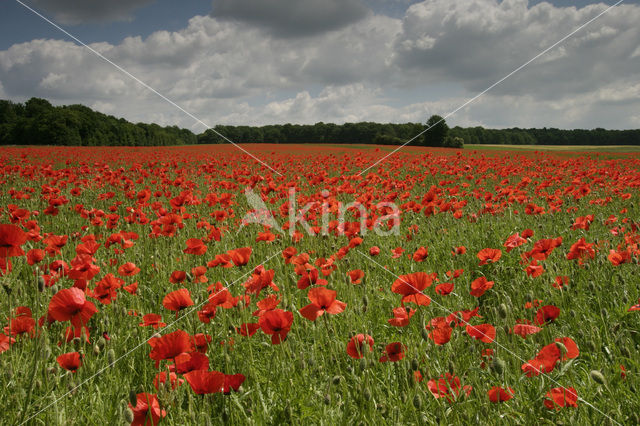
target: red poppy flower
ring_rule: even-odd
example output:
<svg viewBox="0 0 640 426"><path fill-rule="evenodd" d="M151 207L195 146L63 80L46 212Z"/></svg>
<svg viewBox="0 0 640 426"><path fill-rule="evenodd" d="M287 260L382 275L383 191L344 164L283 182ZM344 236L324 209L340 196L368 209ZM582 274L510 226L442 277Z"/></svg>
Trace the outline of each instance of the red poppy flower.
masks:
<svg viewBox="0 0 640 426"><path fill-rule="evenodd" d="M141 271L140 270L135 264L131 262L127 262L119 267L118 269L118 273L122 276L133 276L139 273Z"/></svg>
<svg viewBox="0 0 640 426"><path fill-rule="evenodd" d="M458 246L460 247L455 247L452 251L452 253L454 256L459 255L463 255L465 254L467 250L466 247L462 246Z"/></svg>
<svg viewBox="0 0 640 426"><path fill-rule="evenodd" d="M352 270L347 273L350 280L351 284L360 284L364 276L364 272L359 269L355 269L357 270Z"/></svg>
<svg viewBox="0 0 640 426"><path fill-rule="evenodd" d="M18 226L10 224L0 224L0 258L21 256L25 254L21 247L27 240L27 234L23 231Z"/></svg>
<svg viewBox="0 0 640 426"><path fill-rule="evenodd" d="M209 358L205 354L198 352L193 352L189 353L183 353L179 355L175 358L175 364L171 366L172 370L179 374L183 374L187 373L191 371L200 370L209 370Z"/></svg>
<svg viewBox="0 0 640 426"><path fill-rule="evenodd" d="M369 249L369 254L372 256L376 256L380 254L380 248L376 246L374 246Z"/></svg>
<svg viewBox="0 0 640 426"><path fill-rule="evenodd" d="M428 256L428 249L425 247L420 247L414 252L413 256L413 260L417 262L421 262L425 260Z"/></svg>
<svg viewBox="0 0 640 426"><path fill-rule="evenodd" d="M191 238L186 241L187 248L182 251L186 254L203 255L207 252L207 247L201 239Z"/></svg>
<svg viewBox="0 0 640 426"><path fill-rule="evenodd" d="M388 322L390 325L398 327L404 327L408 325L410 318L416 313L415 309L411 309L403 307L400 307L393 309L394 318L389 319Z"/></svg>
<svg viewBox="0 0 640 426"><path fill-rule="evenodd" d="M526 338L526 336L538 333L539 332L543 329L536 326L527 324L516 324L513 328L512 333L521 336L522 338Z"/></svg>
<svg viewBox="0 0 640 426"><path fill-rule="evenodd" d="M209 344L212 340L212 336L202 333L198 333L192 336L193 343L195 350L201 353L206 353Z"/></svg>
<svg viewBox="0 0 640 426"><path fill-rule="evenodd" d="M183 282L186 278L186 274L185 271L184 271L177 270L172 272L169 281L174 284Z"/></svg>
<svg viewBox="0 0 640 426"><path fill-rule="evenodd" d="M245 247L227 251L227 253L231 258L232 262L237 266L244 266L249 262L252 251L252 247Z"/></svg>
<svg viewBox="0 0 640 426"><path fill-rule="evenodd" d="M428 337L433 340L436 345L441 345L445 344L450 341L453 330L449 323L448 319L444 317L436 317L431 319L425 328L430 331Z"/></svg>
<svg viewBox="0 0 640 426"><path fill-rule="evenodd" d="M135 282L131 284L123 287L122 286L123 290L124 290L133 295L135 295L137 291L138 287L138 282Z"/></svg>
<svg viewBox="0 0 640 426"><path fill-rule="evenodd" d="M154 387L159 390L161 384L165 384L169 382L172 390L174 390L183 383L184 383L184 379L178 379L176 373L171 372L167 374L167 372L160 372L154 377L153 382Z"/></svg>
<svg viewBox="0 0 640 426"><path fill-rule="evenodd" d="M290 330L293 320L293 313L279 309L275 309L267 312L260 317L258 324L264 333L272 336L272 344L280 344L285 340L287 335Z"/></svg>
<svg viewBox="0 0 640 426"><path fill-rule="evenodd" d="M490 324L482 324L477 326L467 325L466 327L466 331L469 336L477 340L479 340L485 343L491 343L495 340L496 334L496 330L494 326Z"/></svg>
<svg viewBox="0 0 640 426"><path fill-rule="evenodd" d="M553 305L547 305L538 309L535 322L539 325L542 325L556 320L560 314L560 309Z"/></svg>
<svg viewBox="0 0 640 426"><path fill-rule="evenodd" d="M525 271L527 275L533 278L540 276L544 271L544 267L543 266L538 264L537 260L533 259L531 262L526 268Z"/></svg>
<svg viewBox="0 0 640 426"><path fill-rule="evenodd" d="M40 249L32 249L27 252L27 262L29 265L33 265L40 262L44 259L45 255L45 254L44 250Z"/></svg>
<svg viewBox="0 0 640 426"><path fill-rule="evenodd" d="M436 399L444 397L451 403L459 396L461 390L463 390L467 396L471 393L472 387L468 385L461 387L461 383L459 378L449 373L447 373L438 379L432 379L428 381L427 386L429 390Z"/></svg>
<svg viewBox="0 0 640 426"><path fill-rule="evenodd" d="M545 399L544 404L546 408L559 410L560 408L567 407L577 407L577 403L578 397L576 390L572 387L568 388L561 387L557 387L552 389L545 395Z"/></svg>
<svg viewBox="0 0 640 426"><path fill-rule="evenodd" d="M630 307L628 310L628 312L636 311L640 311L640 300L639 298L638 304Z"/></svg>
<svg viewBox="0 0 640 426"><path fill-rule="evenodd" d="M398 342L394 342L386 345L384 355L380 357L379 362L396 362L404 358L406 347L402 343Z"/></svg>
<svg viewBox="0 0 640 426"><path fill-rule="evenodd" d="M163 327L167 325L164 322L163 324L161 315L152 313L143 316L143 322L139 323L139 326L146 327L146 326L150 326L156 329L159 327Z"/></svg>
<svg viewBox="0 0 640 426"><path fill-rule="evenodd" d="M571 246L569 252L566 257L569 260L579 259L578 260L581 265L587 257L593 259L595 256L595 250L592 248L594 244L592 243L586 243L585 238L583 237Z"/></svg>
<svg viewBox="0 0 640 426"><path fill-rule="evenodd" d="M136 404L135 408L131 403L127 404L134 414L134 419L130 426L155 426L159 424L160 419L166 416L166 412L160 408L159 402L155 394L143 393L139 393L136 397Z"/></svg>
<svg viewBox="0 0 640 426"><path fill-rule="evenodd" d="M308 297L312 303L300 309L299 311L302 316L312 321L314 321L326 312L330 314L337 314L343 312L346 307L346 303L336 300L337 292L323 287L316 287L309 290Z"/></svg>
<svg viewBox="0 0 640 426"><path fill-rule="evenodd" d="M406 296L412 295L421 292L432 284L433 279L431 275L424 272L416 272L411 274L403 275L396 279L392 285L391 290L392 292Z"/></svg>
<svg viewBox="0 0 640 426"><path fill-rule="evenodd" d="M51 298L48 309L48 315L51 319L62 322L65 321L70 321L73 326L78 329L85 325L94 314L99 311L91 301L86 300L84 292L77 288L73 287L66 289L61 289Z"/></svg>
<svg viewBox="0 0 640 426"><path fill-rule="evenodd" d="M347 345L347 354L351 357L355 359L359 359L363 358L364 354L365 347L368 346L368 350L371 351L373 350L374 340L372 337L366 334L357 334L350 339Z"/></svg>
<svg viewBox="0 0 640 426"><path fill-rule="evenodd" d="M514 392L513 388L510 387L505 390L502 387L494 386L487 393L491 402L494 403L504 402L509 400L513 398Z"/></svg>
<svg viewBox="0 0 640 426"><path fill-rule="evenodd" d="M569 282L569 278L566 276L556 276L555 281L552 285L554 288L561 289L564 287L568 286Z"/></svg>
<svg viewBox="0 0 640 426"><path fill-rule="evenodd" d="M7 335L14 336L14 337L22 334L26 334L31 337L35 337L35 319L31 317L30 311L28 315L19 315L10 319L9 327L4 327L4 331Z"/></svg>
<svg viewBox="0 0 640 426"><path fill-rule="evenodd" d="M396 259L402 256L403 252L404 252L404 248L400 247L398 247L396 248L391 250L392 254L392 259Z"/></svg>
<svg viewBox="0 0 640 426"><path fill-rule="evenodd" d="M241 326L236 329L237 333L238 333L246 337L252 337L257 331L257 330L261 328L259 324L255 323L243 323Z"/></svg>
<svg viewBox="0 0 640 426"><path fill-rule="evenodd" d="M244 375L242 374L226 375L225 373L224 377L223 392L224 394L228 394L232 391L237 391L246 379Z"/></svg>
<svg viewBox="0 0 640 426"><path fill-rule="evenodd" d="M15 343L15 339L4 334L0 333L0 353L2 353L8 350L13 343Z"/></svg>
<svg viewBox="0 0 640 426"><path fill-rule="evenodd" d="M488 263L495 263L500 259L502 254L501 250L497 249L490 248L486 248L478 252L477 256L480 261L479 266L484 265Z"/></svg>
<svg viewBox="0 0 640 426"><path fill-rule="evenodd" d="M507 238L507 239L503 245L506 249L507 254L515 248L518 247L527 242L527 240L519 235L519 233L516 233Z"/></svg>
<svg viewBox="0 0 640 426"><path fill-rule="evenodd" d="M66 353L61 355L56 358L57 363L63 368L67 370L72 372L76 372L78 368L82 365L80 354L77 352Z"/></svg>
<svg viewBox="0 0 640 426"><path fill-rule="evenodd" d="M454 289L454 283L443 283L435 286L435 292L440 295L443 296L449 295Z"/></svg>
<svg viewBox="0 0 640 426"><path fill-rule="evenodd" d="M623 250L615 250L611 249L609 254L607 258L613 266L618 266L624 263L631 263L631 254L629 249Z"/></svg>
<svg viewBox="0 0 640 426"><path fill-rule="evenodd" d="M209 394L222 392L224 387L225 375L222 373L217 371L195 370L185 374L184 377L196 394Z"/></svg>
<svg viewBox="0 0 640 426"><path fill-rule="evenodd" d="M169 293L165 296L163 300L163 305L166 309L177 312L194 304L190 296L190 293L188 289L182 288Z"/></svg>
<svg viewBox="0 0 640 426"><path fill-rule="evenodd" d="M473 281L471 284L471 289L470 294L475 297L481 297L485 292L493 287L494 283L493 281L488 281L485 276L481 276Z"/></svg>
<svg viewBox="0 0 640 426"><path fill-rule="evenodd" d="M149 355L151 359L158 361L168 359L173 359L183 353L192 352L194 348L191 336L183 330L175 330L177 331L158 337L154 337L148 340L148 342L152 349Z"/></svg>

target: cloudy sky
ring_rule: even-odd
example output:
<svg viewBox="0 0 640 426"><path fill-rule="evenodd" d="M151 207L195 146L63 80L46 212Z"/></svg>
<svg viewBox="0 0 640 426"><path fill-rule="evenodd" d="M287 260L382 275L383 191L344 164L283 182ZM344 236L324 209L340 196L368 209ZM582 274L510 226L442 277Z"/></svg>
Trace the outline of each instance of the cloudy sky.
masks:
<svg viewBox="0 0 640 426"><path fill-rule="evenodd" d="M21 0L209 125L372 121L387 122L425 122L431 114L446 115L605 10L614 1L440 0L193 0ZM640 128L640 0L627 0L447 119L449 125L499 127ZM126 119L185 127L201 133L203 126L82 46L14 0L0 2L0 98L23 101L33 96L47 98L55 104L79 103Z"/></svg>

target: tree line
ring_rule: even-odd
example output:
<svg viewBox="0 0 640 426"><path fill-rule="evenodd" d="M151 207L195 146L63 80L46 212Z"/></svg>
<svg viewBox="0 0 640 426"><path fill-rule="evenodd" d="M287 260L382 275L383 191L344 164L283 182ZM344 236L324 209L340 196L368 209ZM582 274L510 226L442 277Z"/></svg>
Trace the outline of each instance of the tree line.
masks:
<svg viewBox="0 0 640 426"><path fill-rule="evenodd" d="M173 126L162 127L156 124L134 123L95 111L83 105L54 106L45 99L31 98L23 104L0 99L0 145L148 146L227 143L224 137L236 143L309 143L401 145L412 139L411 145L460 148L465 144L556 145L640 145L640 130L606 130L601 128L566 130L552 128L534 129L488 129L481 127L464 128L456 126L450 129L442 117L433 114L426 123L386 123L364 122L337 124L320 122L311 125L285 124L258 126L236 126L218 125L197 135L189 130Z"/></svg>

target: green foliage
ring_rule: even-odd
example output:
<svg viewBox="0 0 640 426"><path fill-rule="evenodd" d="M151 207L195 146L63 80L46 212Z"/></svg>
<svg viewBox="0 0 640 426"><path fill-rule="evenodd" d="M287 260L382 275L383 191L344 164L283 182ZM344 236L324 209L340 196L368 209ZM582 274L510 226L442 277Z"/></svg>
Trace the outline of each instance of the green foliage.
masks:
<svg viewBox="0 0 640 426"><path fill-rule="evenodd" d="M32 98L23 104L0 99L0 145L31 145L144 146L199 144L237 143L320 144L324 143L353 144L401 145L411 140L412 145L459 148L465 144L537 145L640 145L640 130L607 130L600 128L589 130L564 130L552 128L534 129L486 129L482 127L463 128L457 126L450 129L444 119L437 115L431 116L426 124L416 123L385 123L365 122L337 124L320 122L308 125L293 124L289 123L263 126L240 126L218 125L198 135L193 134L190 130L172 126L162 127L156 124L133 123L94 111L83 105L54 106L45 99ZM422 136L412 139L423 132Z"/></svg>
<svg viewBox="0 0 640 426"><path fill-rule="evenodd" d="M31 98L24 105L0 99L0 144L31 145L70 145L93 146L147 146L197 144L197 137L191 131L174 126L162 127L156 124L133 123L94 111L82 105L55 106L43 99Z"/></svg>

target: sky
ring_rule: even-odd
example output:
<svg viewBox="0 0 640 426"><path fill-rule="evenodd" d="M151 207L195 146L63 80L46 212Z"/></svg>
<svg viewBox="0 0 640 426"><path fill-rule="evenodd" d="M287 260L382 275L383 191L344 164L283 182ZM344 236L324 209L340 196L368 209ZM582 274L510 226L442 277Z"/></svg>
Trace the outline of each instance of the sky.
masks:
<svg viewBox="0 0 640 426"><path fill-rule="evenodd" d="M22 102L32 97L46 98L56 105L79 103L134 122L151 122L188 128L197 133L216 125L376 121L381 122L425 122L433 113L445 117L449 126L593 128L600 127L616 129L640 128L640 0L625 1L593 20L617 1L437 0L219 0L210 1L176 0L1 0L0 5L0 99ZM25 5L52 21L113 63L107 62L28 9ZM130 77L122 69L154 89L157 94Z"/></svg>

